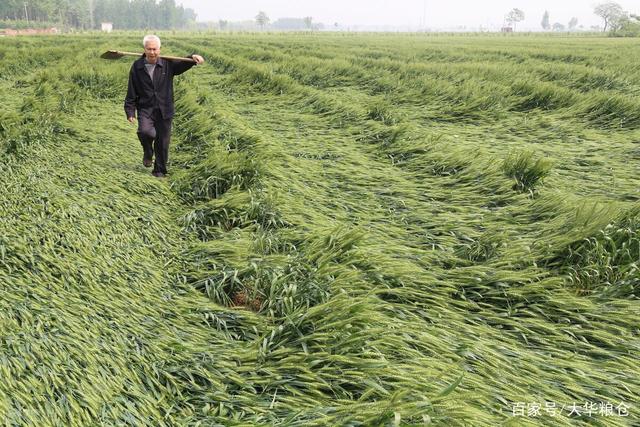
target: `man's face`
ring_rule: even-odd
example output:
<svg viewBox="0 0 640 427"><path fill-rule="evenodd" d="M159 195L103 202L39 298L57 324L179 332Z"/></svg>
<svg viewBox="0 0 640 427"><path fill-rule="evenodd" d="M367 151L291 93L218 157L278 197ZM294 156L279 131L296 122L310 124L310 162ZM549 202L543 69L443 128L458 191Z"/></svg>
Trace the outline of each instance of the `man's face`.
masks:
<svg viewBox="0 0 640 427"><path fill-rule="evenodd" d="M156 63L157 60L160 54L160 48L158 42L154 40L150 40L148 41L147 41L144 47L145 54L148 61L148 62L152 63Z"/></svg>

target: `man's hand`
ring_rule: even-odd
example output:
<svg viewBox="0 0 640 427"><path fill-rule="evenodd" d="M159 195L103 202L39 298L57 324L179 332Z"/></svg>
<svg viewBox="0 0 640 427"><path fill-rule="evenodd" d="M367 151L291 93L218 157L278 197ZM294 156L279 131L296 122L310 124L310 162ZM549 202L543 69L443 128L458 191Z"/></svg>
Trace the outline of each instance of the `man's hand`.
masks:
<svg viewBox="0 0 640 427"><path fill-rule="evenodd" d="M129 116L127 120L131 123L133 124L134 122L135 124L136 118L133 116L130 117Z"/></svg>
<svg viewBox="0 0 640 427"><path fill-rule="evenodd" d="M199 55L195 54L193 56L192 54L192 59L195 61L196 65L199 65L204 63L205 61L203 57Z"/></svg>

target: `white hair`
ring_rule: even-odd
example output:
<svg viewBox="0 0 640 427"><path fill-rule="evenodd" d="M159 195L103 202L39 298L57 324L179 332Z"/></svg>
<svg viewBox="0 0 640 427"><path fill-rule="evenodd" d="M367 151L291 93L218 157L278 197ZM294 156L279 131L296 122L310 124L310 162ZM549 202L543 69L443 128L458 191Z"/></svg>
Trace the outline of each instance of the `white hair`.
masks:
<svg viewBox="0 0 640 427"><path fill-rule="evenodd" d="M154 35L146 35L143 39L143 47L146 47L147 42L152 41L156 41L158 44L158 48L160 48L161 44L160 38L158 36Z"/></svg>

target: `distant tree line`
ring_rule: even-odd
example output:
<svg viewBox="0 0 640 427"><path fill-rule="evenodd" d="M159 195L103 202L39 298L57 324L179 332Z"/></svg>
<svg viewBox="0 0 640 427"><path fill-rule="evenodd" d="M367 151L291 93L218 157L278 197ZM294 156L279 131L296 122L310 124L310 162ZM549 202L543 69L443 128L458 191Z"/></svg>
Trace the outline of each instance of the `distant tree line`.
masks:
<svg viewBox="0 0 640 427"><path fill-rule="evenodd" d="M576 17L572 17L569 21L567 26L561 23L557 22L550 24L550 16L549 12L545 10L541 23L541 27L545 30L564 31L568 30L571 31L575 30L578 26L578 20Z"/></svg>
<svg viewBox="0 0 640 427"><path fill-rule="evenodd" d="M592 31L601 29L604 33L608 31L611 36L640 36L640 16L630 14L621 7L618 3L611 1L607 1L594 5L594 14L603 20L603 27L591 27ZM557 22L553 24L550 23L550 16L548 11L545 11L542 18L541 27L545 30L563 31L567 30L574 30L578 24L578 19L574 17L569 21L567 26Z"/></svg>
<svg viewBox="0 0 640 427"><path fill-rule="evenodd" d="M195 23L196 15L193 9L185 8L181 5L176 5L176 0L24 0L1 0L0 5L0 20L4 20L4 25L21 27L30 26L40 26L44 23L78 29L99 29L102 22L112 22L115 29L141 29L145 28L162 29L174 29L185 28Z"/></svg>
<svg viewBox="0 0 640 427"><path fill-rule="evenodd" d="M311 16L301 17L287 17L279 18L272 22L265 11L259 11L253 20L240 21L234 22L226 20L220 20L216 22L199 22L197 28L206 30L237 31L272 30L281 31L303 31L307 30L316 31L324 29L324 24L319 22L315 22Z"/></svg>
<svg viewBox="0 0 640 427"><path fill-rule="evenodd" d="M609 30L610 34L616 36L640 36L640 17L636 15L630 14L626 11L617 3L608 0L607 2L601 3L595 6L594 13L604 20L604 25L603 31Z"/></svg>

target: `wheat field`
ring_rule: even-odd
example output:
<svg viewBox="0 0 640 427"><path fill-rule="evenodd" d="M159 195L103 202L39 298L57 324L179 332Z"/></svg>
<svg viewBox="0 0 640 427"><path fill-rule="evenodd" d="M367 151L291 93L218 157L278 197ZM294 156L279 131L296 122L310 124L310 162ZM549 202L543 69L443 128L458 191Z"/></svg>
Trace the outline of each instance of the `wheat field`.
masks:
<svg viewBox="0 0 640 427"><path fill-rule="evenodd" d="M208 62L176 78L176 106L169 178L157 180L141 164L141 148L122 108L131 58L107 62L98 56L108 49L139 51L143 33L0 38L0 371L0 421L6 426L410 426L429 425L452 426L630 426L639 424L640 284L640 46L635 40L593 37L393 34L189 34L168 32L161 35L164 54L200 53Z"/></svg>

